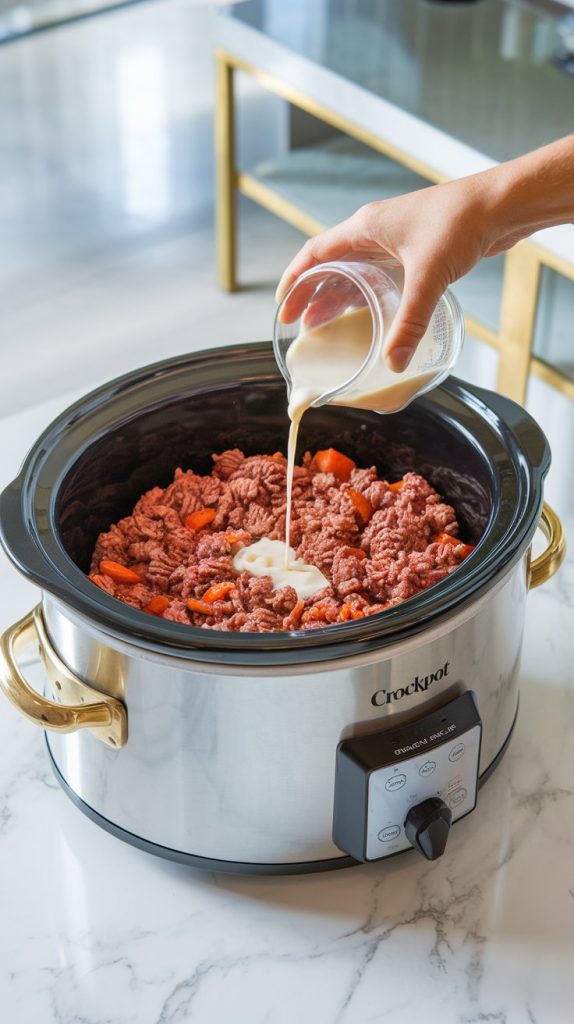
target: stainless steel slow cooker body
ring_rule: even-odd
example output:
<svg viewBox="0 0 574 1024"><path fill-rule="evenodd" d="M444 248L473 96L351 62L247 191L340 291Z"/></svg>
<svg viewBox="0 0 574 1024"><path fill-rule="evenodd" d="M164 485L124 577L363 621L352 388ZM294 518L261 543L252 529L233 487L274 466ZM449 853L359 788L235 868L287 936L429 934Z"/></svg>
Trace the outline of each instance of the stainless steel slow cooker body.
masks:
<svg viewBox="0 0 574 1024"><path fill-rule="evenodd" d="M251 453L285 448L287 425L284 390L268 343L203 352L146 368L99 389L61 415L36 442L17 479L0 498L0 528L3 545L16 566L42 588L42 606L3 636L0 681L8 697L30 718L48 729L48 749L63 788L86 813L121 838L172 859L224 870L291 872L341 866L353 862L332 838L337 750L349 739L415 725L471 690L483 725L476 771L484 782L509 741L518 706L518 675L526 595L532 578L528 549L542 511L542 483L549 464L549 448L537 424L515 403L453 380L393 417L340 409L312 410L305 419L301 448L337 446L393 479L411 468L421 470L455 506L466 538L477 545L475 552L443 583L381 615L316 631L284 634L232 634L171 624L123 605L94 587L84 575L97 533L128 512L145 488L168 482L178 464L208 471L211 452L236 445ZM55 700L33 693L18 667L19 648L38 641ZM534 583L542 582L560 563L563 544L559 524L550 511L543 517L550 545L534 567Z"/></svg>

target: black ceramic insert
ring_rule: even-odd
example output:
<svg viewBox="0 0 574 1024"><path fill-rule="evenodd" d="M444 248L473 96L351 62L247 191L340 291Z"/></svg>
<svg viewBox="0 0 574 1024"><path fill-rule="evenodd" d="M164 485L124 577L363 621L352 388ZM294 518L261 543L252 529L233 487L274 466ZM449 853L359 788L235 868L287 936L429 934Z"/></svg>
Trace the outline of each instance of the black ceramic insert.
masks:
<svg viewBox="0 0 574 1024"><path fill-rule="evenodd" d="M453 574L433 588L377 616L316 631L285 634L238 634L201 630L149 616L119 602L95 587L85 575L97 534L128 513L145 489L169 483L177 466L209 473L212 453L238 446L248 453L286 451L288 425L285 388L268 342L206 351L146 367L102 387L71 407L49 426L28 455L20 474L0 497L0 538L9 556L26 576L110 632L157 650L169 649L183 657L240 664L281 664L348 656L408 636L473 598L522 555L536 527L542 503L542 482L550 461L548 445L539 427L523 409L502 397L451 379L401 412L389 416L334 407L310 411L303 419L298 452L337 446L363 466L376 465L382 475L395 480L411 468L424 474L456 509L464 539L478 548Z"/></svg>

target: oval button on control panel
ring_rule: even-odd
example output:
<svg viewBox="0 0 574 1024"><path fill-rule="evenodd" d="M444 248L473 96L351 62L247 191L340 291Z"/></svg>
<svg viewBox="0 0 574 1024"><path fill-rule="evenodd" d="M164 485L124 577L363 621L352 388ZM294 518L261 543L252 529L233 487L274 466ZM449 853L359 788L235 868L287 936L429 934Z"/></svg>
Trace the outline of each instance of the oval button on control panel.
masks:
<svg viewBox="0 0 574 1024"><path fill-rule="evenodd" d="M406 774L396 774L391 777L386 781L385 785L385 789L390 792L400 789L406 784Z"/></svg>
<svg viewBox="0 0 574 1024"><path fill-rule="evenodd" d="M460 759L464 753L465 749L465 746L462 742L457 744L453 747L449 753L448 757L449 761L453 762Z"/></svg>
<svg viewBox="0 0 574 1024"><path fill-rule="evenodd" d="M386 843L398 837L402 828L398 825L390 825L381 830L378 834L378 839L382 842Z"/></svg>
<svg viewBox="0 0 574 1024"><path fill-rule="evenodd" d="M468 794L467 789L462 787L453 792L448 798L447 802L450 808L454 809L462 804L466 798Z"/></svg>
<svg viewBox="0 0 574 1024"><path fill-rule="evenodd" d="M429 776L435 771L436 767L436 761L428 760L423 763L419 769L419 775L424 778Z"/></svg>

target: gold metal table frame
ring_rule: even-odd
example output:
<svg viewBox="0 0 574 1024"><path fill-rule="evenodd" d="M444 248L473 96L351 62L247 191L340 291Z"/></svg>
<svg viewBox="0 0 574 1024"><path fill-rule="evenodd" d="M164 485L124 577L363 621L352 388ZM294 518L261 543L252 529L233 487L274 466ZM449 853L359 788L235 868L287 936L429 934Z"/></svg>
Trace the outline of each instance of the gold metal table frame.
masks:
<svg viewBox="0 0 574 1024"><path fill-rule="evenodd" d="M448 179L432 168L386 141L384 136L368 131L271 74L223 49L216 50L216 112L215 135L217 187L216 194L216 227L219 283L225 291L237 290L237 192L241 193L309 236L320 233L326 226L250 174L237 169L235 155L235 119L234 78L236 70L248 74L266 90L414 172L434 184ZM470 334L484 341L498 351L497 390L520 403L525 401L530 372L574 400L574 382L551 365L533 354L532 349L538 304L542 268L546 266L574 281L574 264L553 254L530 239L519 243L505 255L505 261L499 331L495 332L470 314L465 316L466 328Z"/></svg>

